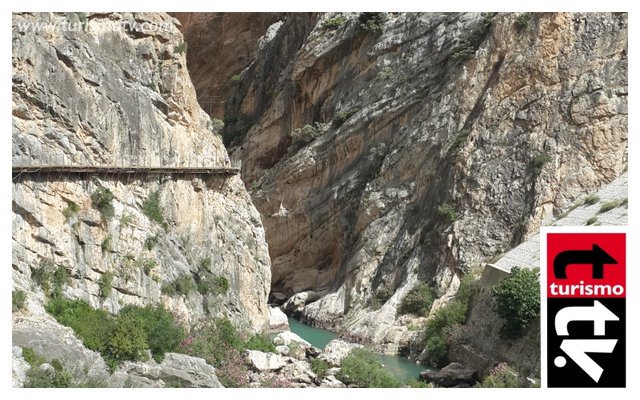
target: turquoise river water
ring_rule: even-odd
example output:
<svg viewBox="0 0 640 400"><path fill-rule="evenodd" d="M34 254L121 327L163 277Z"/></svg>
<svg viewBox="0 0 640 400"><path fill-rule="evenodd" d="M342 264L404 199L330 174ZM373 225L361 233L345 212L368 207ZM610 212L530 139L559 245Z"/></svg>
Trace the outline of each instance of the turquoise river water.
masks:
<svg viewBox="0 0 640 400"><path fill-rule="evenodd" d="M417 379L420 372L426 369L431 369L430 367L419 365L403 357L396 355L376 355L386 370L403 383L405 383L411 378ZM288 320L291 331L307 341L315 347L322 349L332 340L337 338L338 334L324 329L314 328L304 324L293 318L289 318ZM275 338L276 334L271 334L271 339Z"/></svg>

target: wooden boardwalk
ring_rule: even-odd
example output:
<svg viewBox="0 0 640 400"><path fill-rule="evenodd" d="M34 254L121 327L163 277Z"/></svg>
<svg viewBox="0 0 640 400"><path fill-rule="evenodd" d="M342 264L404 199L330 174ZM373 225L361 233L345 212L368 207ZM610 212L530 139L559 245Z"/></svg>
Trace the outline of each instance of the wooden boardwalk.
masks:
<svg viewBox="0 0 640 400"><path fill-rule="evenodd" d="M230 165L237 165L239 166L217 167L210 167L198 166L194 167L174 166L128 166L104 165L12 165L12 173L13 179L23 175L60 173L73 174L108 174L129 176L134 175L147 175L154 174L171 175L176 174L221 175L236 175L240 174L241 168L240 162L234 162Z"/></svg>

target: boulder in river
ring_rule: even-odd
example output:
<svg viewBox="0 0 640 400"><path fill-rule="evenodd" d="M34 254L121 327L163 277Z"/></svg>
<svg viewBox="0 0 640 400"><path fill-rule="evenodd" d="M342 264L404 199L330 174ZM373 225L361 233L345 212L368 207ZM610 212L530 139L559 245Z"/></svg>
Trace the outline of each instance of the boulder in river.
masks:
<svg viewBox="0 0 640 400"><path fill-rule="evenodd" d="M279 309L280 308L275 308L269 307L269 328L271 332L278 332L289 331L290 329L288 321L286 314Z"/></svg>

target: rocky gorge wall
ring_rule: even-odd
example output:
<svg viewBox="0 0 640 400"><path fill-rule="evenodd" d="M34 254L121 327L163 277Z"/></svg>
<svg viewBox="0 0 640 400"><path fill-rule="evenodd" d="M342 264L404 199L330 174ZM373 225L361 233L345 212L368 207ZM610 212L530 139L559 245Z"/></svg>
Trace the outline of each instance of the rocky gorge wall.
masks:
<svg viewBox="0 0 640 400"><path fill-rule="evenodd" d="M193 174L154 175L76 174L44 172L16 177L12 183L12 286L27 293L26 309L13 314L13 344L32 347L47 355L65 345L59 341L42 339L62 328L44 311L45 293L32 279L33 270L46 263L63 266L72 282L62 288L64 297L85 300L95 308L115 313L128 304L142 305L162 303L190 323L207 315L228 317L234 324L259 333L268 330L267 298L271 279L270 262L262 221L238 175L223 175L207 178ZM164 13L22 13L13 15L12 48L12 164L40 164L181 166L222 165L227 150L212 130L209 116L199 106L186 67L185 53L179 50L184 40L177 20ZM228 281L227 292L203 294L193 289L188 295L166 295L160 288L181 276L192 278L203 270ZM100 189L113 192L113 217L107 218L96 207L93 196ZM92 24L125 24L167 27L154 30L92 29ZM149 218L144 205L157 191L162 220ZM28 23L75 24L90 29L26 29Z"/></svg>
<svg viewBox="0 0 640 400"><path fill-rule="evenodd" d="M440 289L443 296L433 306L434 311L453 297L463 274L482 268L491 259L530 237L578 198L620 175L627 161L627 14L534 13L527 19L513 13L388 13L379 34L361 32L357 13L291 13L259 51L257 60L241 73L239 84L227 103L223 134L234 156L243 159L243 179L264 222L272 265L272 290L293 298L304 322L340 331L352 340L372 343L392 353L406 346L418 334L406 328L409 323L424 323L396 314L398 304L416 282L425 281ZM370 306L373 295L387 284L396 292L378 311ZM342 24L324 25L340 17Z"/></svg>

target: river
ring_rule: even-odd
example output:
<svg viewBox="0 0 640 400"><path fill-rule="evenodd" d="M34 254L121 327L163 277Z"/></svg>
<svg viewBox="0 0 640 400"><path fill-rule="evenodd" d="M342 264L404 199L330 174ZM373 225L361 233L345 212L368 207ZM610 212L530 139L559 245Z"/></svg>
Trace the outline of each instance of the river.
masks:
<svg viewBox="0 0 640 400"><path fill-rule="evenodd" d="M377 354L379 361L383 364L385 369L397 379L405 384L411 378L417 379L420 372L426 369L433 369L433 368L417 364L409 359L396 355L381 355ZM338 334L324 329L314 328L300 322L296 319L292 318L288 318L289 325L292 332L296 334L310 343L315 347L322 349L332 340L337 338ZM271 334L271 340L278 334Z"/></svg>

